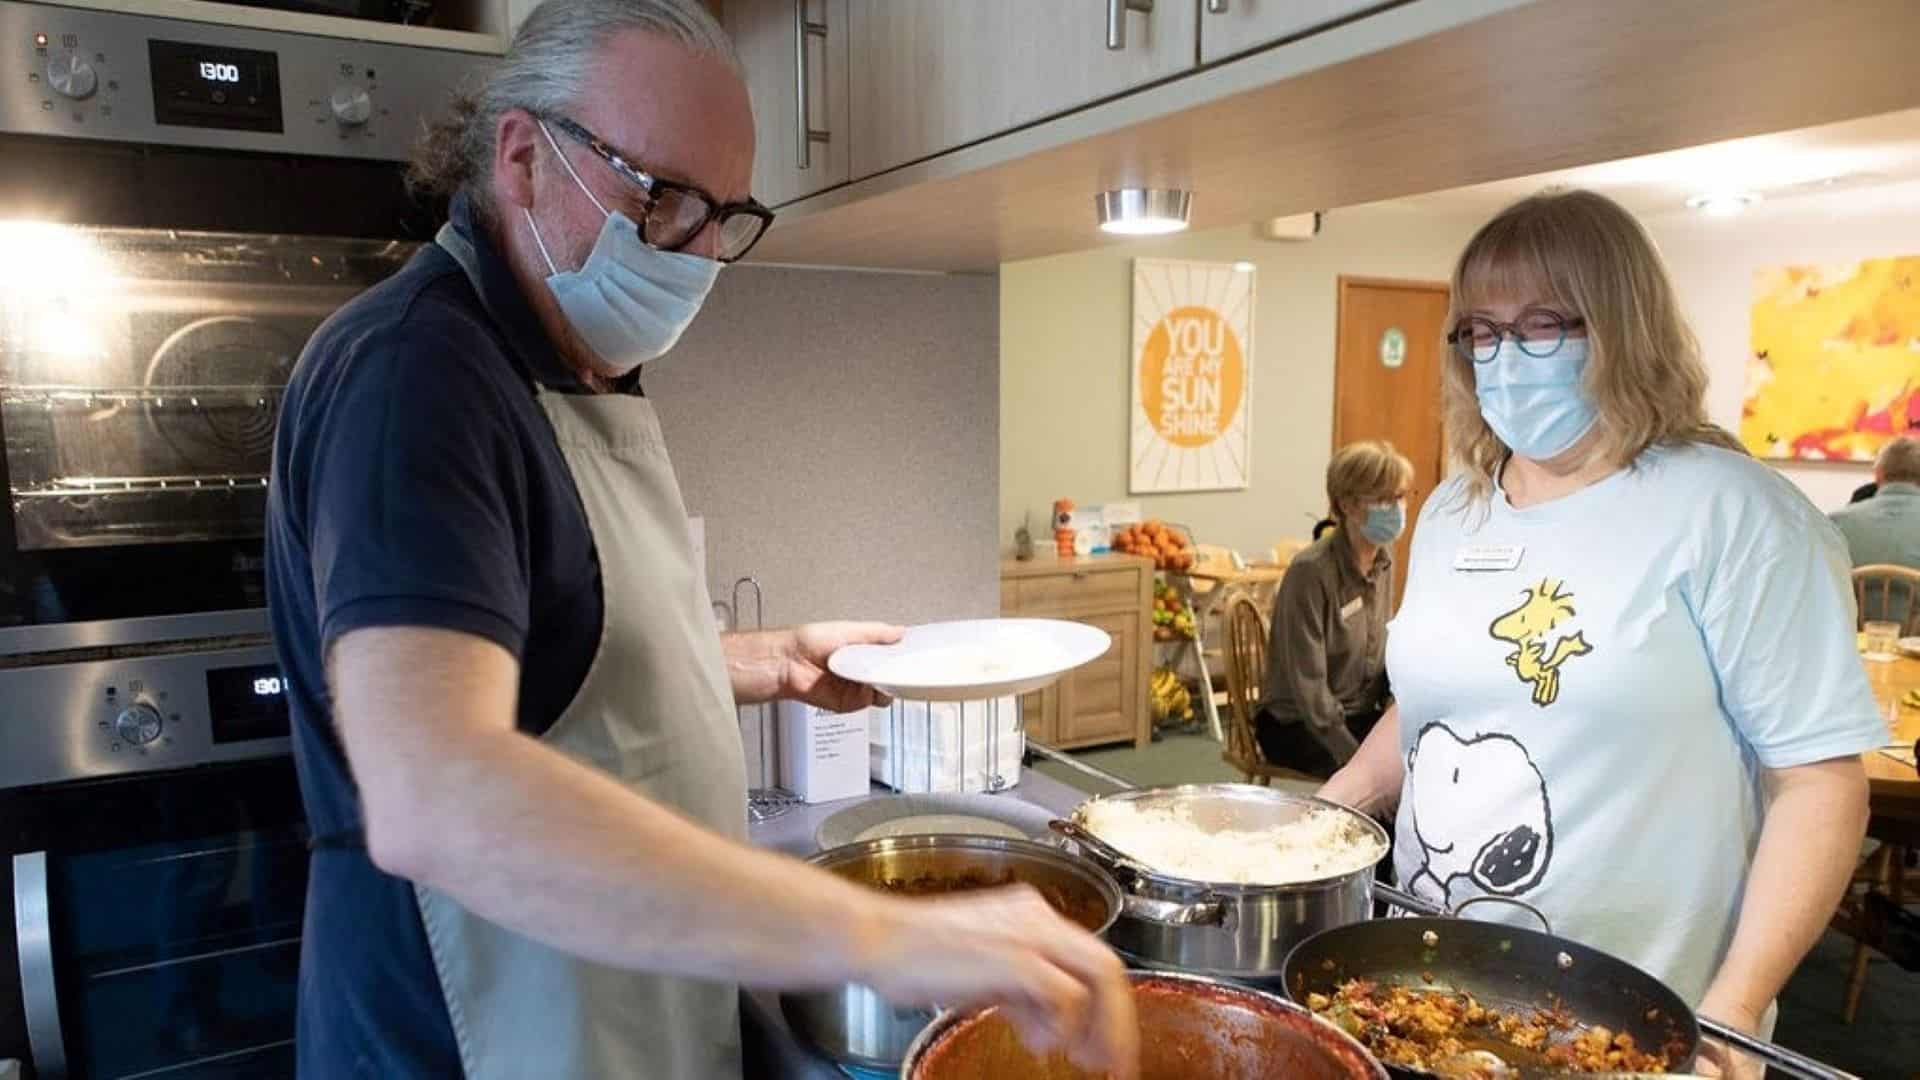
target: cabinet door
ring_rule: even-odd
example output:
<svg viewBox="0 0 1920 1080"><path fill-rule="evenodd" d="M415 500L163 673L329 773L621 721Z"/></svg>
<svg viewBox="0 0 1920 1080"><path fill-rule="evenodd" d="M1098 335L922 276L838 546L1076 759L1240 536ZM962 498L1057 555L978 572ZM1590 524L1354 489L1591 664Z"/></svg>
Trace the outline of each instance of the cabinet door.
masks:
<svg viewBox="0 0 1920 1080"><path fill-rule="evenodd" d="M1114 642L1105 656L1073 672L1063 682L1061 715L1062 742L1077 745L1135 739L1141 701L1137 701L1142 647L1142 628L1137 612L1088 617L1078 620L1106 631Z"/></svg>
<svg viewBox="0 0 1920 1080"><path fill-rule="evenodd" d="M1302 35L1338 20L1381 5L1379 0L1200 0L1200 46L1202 62L1211 63L1291 37Z"/></svg>
<svg viewBox="0 0 1920 1080"><path fill-rule="evenodd" d="M776 207L848 181L849 0L725 0L721 17L740 57L752 101L756 136L752 193L764 203Z"/></svg>
<svg viewBox="0 0 1920 1080"><path fill-rule="evenodd" d="M852 74L853 176L862 178L1176 75L1194 67L1197 43L1193 0L1157 0L1152 12L1128 12L1121 0L852 0L853 69ZM1110 5L1122 9L1126 47L1108 49Z"/></svg>
<svg viewBox="0 0 1920 1080"><path fill-rule="evenodd" d="M1061 685L1057 683L1040 691L1023 695L1021 699L1021 712L1024 728L1028 738L1051 747L1057 746L1061 740L1058 719L1060 714L1061 696Z"/></svg>

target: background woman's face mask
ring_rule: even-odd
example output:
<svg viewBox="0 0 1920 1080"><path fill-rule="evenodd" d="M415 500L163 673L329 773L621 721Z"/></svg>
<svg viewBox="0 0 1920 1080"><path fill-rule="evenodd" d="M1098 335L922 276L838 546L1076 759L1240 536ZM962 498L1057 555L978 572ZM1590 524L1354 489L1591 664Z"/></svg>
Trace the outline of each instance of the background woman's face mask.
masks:
<svg viewBox="0 0 1920 1080"><path fill-rule="evenodd" d="M522 211L550 273L545 280L568 324L595 353L603 373L618 378L670 350L699 311L719 274L719 261L678 252L664 252L644 244L637 225L621 211L609 211L584 184L542 121L540 130L575 184L606 218L585 263L577 270L561 271L554 262L528 209Z"/></svg>

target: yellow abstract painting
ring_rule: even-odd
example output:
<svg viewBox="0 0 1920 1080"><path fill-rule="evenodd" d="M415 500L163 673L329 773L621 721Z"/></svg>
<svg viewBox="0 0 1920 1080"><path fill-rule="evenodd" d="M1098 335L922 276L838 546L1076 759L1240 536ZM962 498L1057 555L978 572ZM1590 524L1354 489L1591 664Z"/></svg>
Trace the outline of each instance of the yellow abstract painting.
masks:
<svg viewBox="0 0 1920 1080"><path fill-rule="evenodd" d="M1751 452L1764 458L1871 461L1886 440L1920 426L1920 255L1819 266L1786 266L1758 271L1751 315L1751 342L1740 436Z"/></svg>

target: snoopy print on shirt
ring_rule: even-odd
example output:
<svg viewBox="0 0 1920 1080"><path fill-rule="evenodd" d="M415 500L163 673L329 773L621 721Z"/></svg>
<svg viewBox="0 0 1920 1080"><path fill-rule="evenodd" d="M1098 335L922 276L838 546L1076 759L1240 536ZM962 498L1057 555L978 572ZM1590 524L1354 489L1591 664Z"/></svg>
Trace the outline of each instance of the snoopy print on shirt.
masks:
<svg viewBox="0 0 1920 1080"><path fill-rule="evenodd" d="M1518 898L1543 880L1553 853L1552 800L1545 780L1526 745L1511 733L1486 733L1464 738L1441 720L1422 726L1407 759L1413 823L1423 863L1407 886L1417 895L1452 907L1472 893ZM1488 628L1491 638L1512 647L1503 660L1516 678L1515 693L1525 693L1535 708L1550 711L1559 699L1564 667L1594 651L1581 630L1562 635L1558 629L1577 614L1574 595L1563 580L1546 578L1525 588L1514 606L1498 615Z"/></svg>

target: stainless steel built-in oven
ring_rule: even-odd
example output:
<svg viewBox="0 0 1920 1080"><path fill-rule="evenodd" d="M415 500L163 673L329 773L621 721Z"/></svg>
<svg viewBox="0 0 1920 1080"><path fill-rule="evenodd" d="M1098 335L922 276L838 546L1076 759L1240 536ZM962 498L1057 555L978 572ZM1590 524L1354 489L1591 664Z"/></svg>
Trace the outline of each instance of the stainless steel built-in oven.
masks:
<svg viewBox="0 0 1920 1080"><path fill-rule="evenodd" d="M308 336L341 303L395 271L430 234L436 212L406 195L400 166L424 119L487 62L479 55L273 32L99 10L0 0L0 489L0 922L0 1059L21 1058L31 1078L196 1080L289 1075L307 854L281 674L275 665L264 606L262 529L273 434L282 388Z"/></svg>

